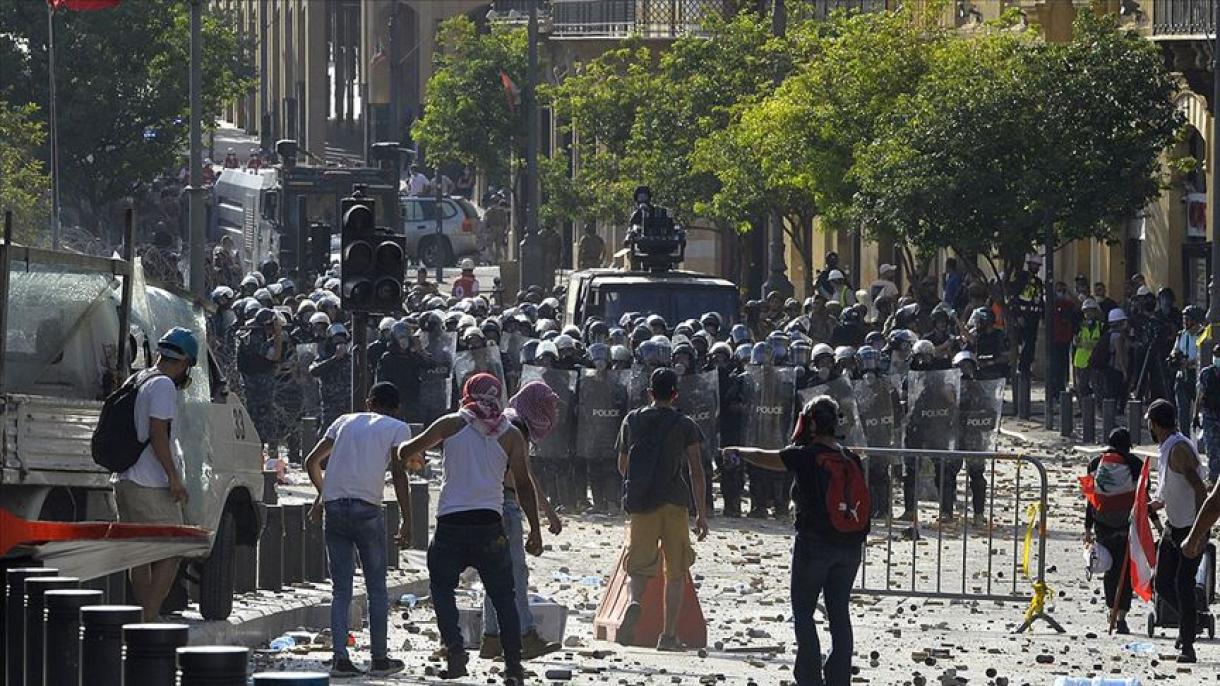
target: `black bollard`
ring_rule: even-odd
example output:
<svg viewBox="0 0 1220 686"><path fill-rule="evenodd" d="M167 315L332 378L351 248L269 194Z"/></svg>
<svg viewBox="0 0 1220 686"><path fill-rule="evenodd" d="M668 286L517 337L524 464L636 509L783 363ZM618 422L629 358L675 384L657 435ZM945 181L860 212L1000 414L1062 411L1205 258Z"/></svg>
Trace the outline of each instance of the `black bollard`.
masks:
<svg viewBox="0 0 1220 686"><path fill-rule="evenodd" d="M26 567L7 569L6 583L4 623L5 627L5 664L7 684L20 686L24 684L25 619L24 604L26 579L36 577L55 576L59 570L52 568Z"/></svg>
<svg viewBox="0 0 1220 686"><path fill-rule="evenodd" d="M263 503L267 505L274 505L278 503L278 496L276 488L278 477L277 473L273 470L266 470L262 472L263 476Z"/></svg>
<svg viewBox="0 0 1220 686"><path fill-rule="evenodd" d="M1081 409L1082 433L1082 440L1085 445L1094 445L1096 442L1096 412L1095 395L1089 394L1084 396L1080 399Z"/></svg>
<svg viewBox="0 0 1220 686"><path fill-rule="evenodd" d="M284 533L283 550L283 581L285 585L300 583L303 579L303 543L305 506L298 504L287 504L282 506L283 510L283 529Z"/></svg>
<svg viewBox="0 0 1220 686"><path fill-rule="evenodd" d="M303 574L304 580L308 582L319 582L325 580L327 572L326 550L322 522L307 515L304 522L303 545L303 561L304 565Z"/></svg>
<svg viewBox="0 0 1220 686"><path fill-rule="evenodd" d="M410 484L412 511L412 525L411 550L427 550L429 546L429 512L430 502L429 483L424 480L411 479Z"/></svg>
<svg viewBox="0 0 1220 686"><path fill-rule="evenodd" d="M264 528L260 535L258 550L258 589L277 591L282 588L283 578L283 511L280 505L267 505L266 510L266 518Z"/></svg>
<svg viewBox="0 0 1220 686"><path fill-rule="evenodd" d="M45 596L46 591L64 589L75 589L79 587L80 579L76 577L30 577L25 581L25 684L32 686L43 684Z"/></svg>
<svg viewBox="0 0 1220 686"><path fill-rule="evenodd" d="M83 607L81 611L81 620L83 627L81 643L81 664L87 665L91 678L84 686L122 686L123 626L140 622L142 614L142 607L130 605L95 605Z"/></svg>
<svg viewBox="0 0 1220 686"><path fill-rule="evenodd" d="M314 672L261 672L253 675L252 686L329 686L329 677L326 673Z"/></svg>
<svg viewBox="0 0 1220 686"><path fill-rule="evenodd" d="M237 543L234 547L234 576L233 589L236 594L243 594L253 592L257 585L257 553L256 546L242 543Z"/></svg>
<svg viewBox="0 0 1220 686"><path fill-rule="evenodd" d="M123 639L125 647L125 657L123 671L123 683L128 685L137 684L141 686L174 686L176 682L176 650L187 645L189 628L186 624L140 623L123 625Z"/></svg>
<svg viewBox="0 0 1220 686"><path fill-rule="evenodd" d="M1100 438L1102 442L1106 441L1116 425L1117 403L1116 399L1112 398L1104 398L1102 404L1102 435Z"/></svg>
<svg viewBox="0 0 1220 686"><path fill-rule="evenodd" d="M1056 407L1059 395L1050 393L1048 388L1044 398L1044 416L1043 420L1045 429L1050 431L1055 429L1055 413L1058 411Z"/></svg>
<svg viewBox="0 0 1220 686"><path fill-rule="evenodd" d="M399 503L395 500L388 500L383 502L384 512L387 559L387 569L399 569L399 550L397 539L401 521Z"/></svg>
<svg viewBox="0 0 1220 686"><path fill-rule="evenodd" d="M44 638L45 652L43 672L46 684L75 686L81 683L81 607L103 602L104 592L100 590L78 590L68 589L47 591L44 597L46 609Z"/></svg>
<svg viewBox="0 0 1220 686"><path fill-rule="evenodd" d="M1074 427L1073 406L1071 393L1066 390L1060 393L1059 414L1059 431L1061 437L1070 438L1074 435Z"/></svg>
<svg viewBox="0 0 1220 686"><path fill-rule="evenodd" d="M177 648L177 661L179 672L179 686L246 686L249 649L236 646L202 646Z"/></svg>
<svg viewBox="0 0 1220 686"><path fill-rule="evenodd" d="M1132 446L1143 443L1143 405L1142 401L1135 399L1130 399L1127 404L1127 427L1131 437Z"/></svg>
<svg viewBox="0 0 1220 686"><path fill-rule="evenodd" d="M128 603L128 575L126 571L121 571L110 574L105 577L106 581L106 604L115 605L123 605Z"/></svg>
<svg viewBox="0 0 1220 686"><path fill-rule="evenodd" d="M1018 373L1017 377L1018 395L1018 415L1021 419L1030 420L1032 413L1031 388L1030 378L1028 374Z"/></svg>

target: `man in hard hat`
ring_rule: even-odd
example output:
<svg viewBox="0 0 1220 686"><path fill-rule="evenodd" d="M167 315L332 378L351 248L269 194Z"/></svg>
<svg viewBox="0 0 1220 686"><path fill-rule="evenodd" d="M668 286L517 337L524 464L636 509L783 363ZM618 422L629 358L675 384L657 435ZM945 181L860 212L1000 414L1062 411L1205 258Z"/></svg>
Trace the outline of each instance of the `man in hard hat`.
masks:
<svg viewBox="0 0 1220 686"><path fill-rule="evenodd" d="M450 292L452 296L459 299L471 297L479 294L479 285L474 273L474 264L473 260L469 258L464 258L461 263L461 275L454 282Z"/></svg>
<svg viewBox="0 0 1220 686"><path fill-rule="evenodd" d="M1041 255L1030 253L1026 259L1026 270L1017 275L1016 294L1011 310L1015 316L1020 348L1018 367L1020 373L1027 376L1031 373L1037 342L1037 334L1044 310L1044 284L1038 273L1043 265Z"/></svg>

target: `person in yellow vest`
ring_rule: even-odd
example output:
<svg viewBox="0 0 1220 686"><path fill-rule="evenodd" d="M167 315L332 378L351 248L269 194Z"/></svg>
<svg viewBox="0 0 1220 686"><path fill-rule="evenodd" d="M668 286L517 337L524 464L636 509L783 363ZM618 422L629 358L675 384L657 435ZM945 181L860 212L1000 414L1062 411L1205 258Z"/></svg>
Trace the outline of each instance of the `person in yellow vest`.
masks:
<svg viewBox="0 0 1220 686"><path fill-rule="evenodd" d="M1102 334L1103 328L1100 305L1094 298L1086 298L1082 304L1083 319L1073 340L1073 350L1072 357L1075 388L1079 396L1092 395L1096 382L1090 362L1093 351Z"/></svg>

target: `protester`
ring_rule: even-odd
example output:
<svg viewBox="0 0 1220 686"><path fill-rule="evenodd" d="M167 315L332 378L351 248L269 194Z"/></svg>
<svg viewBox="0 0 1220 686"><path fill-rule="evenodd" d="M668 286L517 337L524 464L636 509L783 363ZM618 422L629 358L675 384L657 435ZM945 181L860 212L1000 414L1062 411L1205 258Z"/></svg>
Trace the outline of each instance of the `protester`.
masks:
<svg viewBox="0 0 1220 686"><path fill-rule="evenodd" d="M467 258L462 260L461 265L461 275L455 279L451 289L451 293L454 297L459 299L472 297L479 294L479 284L474 274L474 270L475 266L473 260Z"/></svg>
<svg viewBox="0 0 1220 686"><path fill-rule="evenodd" d="M1200 560L1183 555L1181 548L1196 520L1207 493L1205 483L1206 471L1192 442L1179 432L1175 406L1162 398L1153 402L1147 410L1146 419L1151 435L1160 447L1157 469L1157 487L1148 508L1150 512L1165 511L1167 523L1158 545L1155 583L1158 596L1176 610L1179 617L1178 663L1192 663L1196 661L1194 646L1197 631L1198 609L1194 583Z"/></svg>
<svg viewBox="0 0 1220 686"><path fill-rule="evenodd" d="M1037 342L1039 324L1044 312L1044 289L1042 280L1038 275L1042 265L1042 258L1034 253L1026 257L1026 270L1018 273L1015 288L1016 296L1010 308L1015 316L1020 347L1018 367L1020 373L1027 376L1031 373Z"/></svg>
<svg viewBox="0 0 1220 686"><path fill-rule="evenodd" d="M1181 316L1181 330L1177 333L1168 362L1170 369L1174 371L1174 398L1178 411L1179 426L1188 433L1193 424L1197 378L1199 370L1200 352L1198 341L1206 322L1206 311L1197 305L1189 305L1183 309Z"/></svg>
<svg viewBox="0 0 1220 686"><path fill-rule="evenodd" d="M501 382L490 374L482 373L471 376L463 387L460 409L435 421L424 433L398 447L398 457L414 468L422 468L423 452L442 444L440 496L437 511L437 525L427 554L431 593L448 665L439 675L445 680L466 677L468 660L465 637L461 633L455 594L460 575L468 566L476 569L497 614L505 665L505 684L524 683L520 620L515 604L513 568L502 517L504 506L503 476L511 469L516 492L530 526L525 552L536 556L542 553L542 538L536 510L536 497L526 460L526 440L504 415L500 399Z"/></svg>
<svg viewBox="0 0 1220 686"><path fill-rule="evenodd" d="M405 189L409 196L422 196L426 194L430 185L428 179L424 174L421 167L417 165L412 165L405 183Z"/></svg>
<svg viewBox="0 0 1220 686"><path fill-rule="evenodd" d="M1065 388L1069 380L1069 372L1071 368L1070 353L1080 318L1077 301L1068 292L1065 282L1057 281L1055 287L1051 321L1051 343L1049 353L1047 388L1047 395L1052 403Z"/></svg>
<svg viewBox="0 0 1220 686"><path fill-rule="evenodd" d="M147 444L133 465L112 479L119 522L179 525L185 524L183 508L188 499L188 490L184 482L185 466L177 436L177 392L189 388L191 369L197 364L199 345L193 333L186 329L175 327L162 336L157 345L157 359L154 367L138 373L126 382L138 387L134 406L136 439ZM168 558L130 569L130 578L135 601L141 606L143 621L155 621L162 605L177 577L179 558Z"/></svg>
<svg viewBox="0 0 1220 686"><path fill-rule="evenodd" d="M1072 354L1073 382L1076 391L1079 396L1091 395L1102 387L1091 365L1091 357L1102 335L1103 327L1101 320L1102 313L1097 301L1087 296L1082 303L1082 318L1072 342L1073 349Z"/></svg>
<svg viewBox="0 0 1220 686"><path fill-rule="evenodd" d="M665 588L663 630L656 647L658 651L680 652L686 649L677 636L677 622L684 595L687 572L695 559L688 528L688 509L694 493L704 493L704 474L701 449L704 439L696 423L675 410L678 378L672 369L662 367L651 372L648 389L651 405L628 413L622 424L617 444L619 471L624 477L624 509L629 513L629 538L623 566L630 579L630 601L617 634L619 644L632 645L642 609L641 604L649 580L659 575L663 551ZM700 542L707 536L706 504L704 498L695 498L695 533ZM690 470L688 483L684 464Z"/></svg>
<svg viewBox="0 0 1220 686"><path fill-rule="evenodd" d="M333 659L329 675L336 678L354 677L365 674L351 663L346 640L357 552L368 594L372 660L368 673L379 678L403 671L403 661L389 658L387 638L389 603L386 577L387 561L385 521L382 505L385 473L389 468L402 520L396 541L400 548L410 543L412 527L410 489L406 472L394 457L395 446L411 439L409 426L397 418L400 403L398 391L391 383L374 383L366 401L369 411L338 416L306 458L305 468L318 494L309 515L316 520L324 517L324 532L333 593L330 615Z"/></svg>
<svg viewBox="0 0 1220 686"><path fill-rule="evenodd" d="M791 599L797 643L797 656L793 672L798 686L816 685L845 686L852 681L853 636L849 609L851 589L861 562L861 547L868 535L870 503L860 458L840 445L835 437L838 432L839 405L825 394L809 401L802 411L789 447L779 450L729 447L725 452L755 466L775 471L789 471L795 476L796 534L791 570ZM822 597L833 649L823 663L814 613Z"/></svg>
<svg viewBox="0 0 1220 686"><path fill-rule="evenodd" d="M1212 364L1200 370L1197 387L1197 396L1195 405L1198 409L1196 420L1202 430L1203 445L1208 458L1208 480L1213 483L1220 482L1220 341L1212 347Z"/></svg>
<svg viewBox="0 0 1220 686"><path fill-rule="evenodd" d="M1127 555L1129 526L1137 484L1143 467L1142 461L1131 453L1131 437L1126 428L1117 428L1110 433L1104 452L1090 461L1087 470L1087 478L1081 481L1085 488L1086 502L1084 542L1086 546L1100 546L1110 561L1104 573L1104 589L1107 609L1117 607L1116 633L1130 634L1126 618L1131 605L1133 591L1130 577L1124 568Z"/></svg>

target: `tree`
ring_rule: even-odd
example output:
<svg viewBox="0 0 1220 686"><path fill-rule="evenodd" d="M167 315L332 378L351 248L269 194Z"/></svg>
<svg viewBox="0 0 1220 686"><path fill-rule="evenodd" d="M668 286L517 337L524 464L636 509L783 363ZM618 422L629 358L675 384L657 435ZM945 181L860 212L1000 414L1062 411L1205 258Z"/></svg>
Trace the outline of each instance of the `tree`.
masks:
<svg viewBox="0 0 1220 686"><path fill-rule="evenodd" d="M505 75L516 86L524 84L527 70L527 36L523 28L493 24L488 32L481 32L474 22L463 14L443 21L437 31L438 52L435 69L426 86L426 106L422 116L412 126L412 137L424 148L431 159L443 162L458 162L481 170L495 180L505 183L510 175L512 162L520 157L524 150L526 135L525 111L519 100L504 84Z"/></svg>
<svg viewBox="0 0 1220 686"><path fill-rule="evenodd" d="M50 213L50 180L37 156L37 150L45 138L45 131L38 117L39 113L36 105L13 106L0 99L0 212L9 211L13 213L14 240L26 244L34 243L47 227Z"/></svg>
<svg viewBox="0 0 1220 686"><path fill-rule="evenodd" d="M56 15L56 42L60 187L65 207L76 207L93 229L104 206L129 195L165 171L178 166L189 132L189 9L187 3L131 2L99 12L61 12ZM0 64L4 64L4 79L0 81L0 98L18 106L35 102L45 114L49 100L47 10L44 2L0 3L0 26L6 27L0 39ZM233 21L221 11L209 7L203 17L203 107L205 123L216 120L225 102L246 92L253 80L251 51L238 41ZM39 148L40 158L50 159L45 143Z"/></svg>

